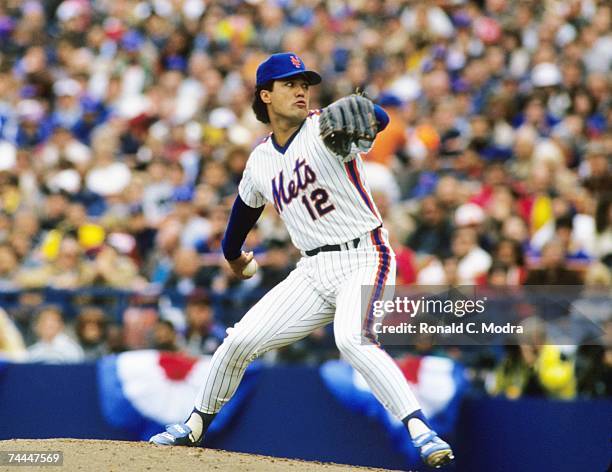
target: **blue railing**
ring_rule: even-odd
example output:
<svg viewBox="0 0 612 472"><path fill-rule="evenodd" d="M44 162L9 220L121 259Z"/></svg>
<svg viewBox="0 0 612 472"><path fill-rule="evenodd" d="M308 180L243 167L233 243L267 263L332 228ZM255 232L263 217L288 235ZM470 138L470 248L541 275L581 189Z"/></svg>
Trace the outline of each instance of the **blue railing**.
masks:
<svg viewBox="0 0 612 472"><path fill-rule="evenodd" d="M176 290L151 288L144 291L123 290L114 288L94 286L68 290L49 287L39 289L0 289L0 307L10 310L20 307L27 307L32 299L24 302L23 295L34 295L32 308L47 304L60 306L66 319L70 320L78 314L79 308L85 305L95 305L104 309L111 320L120 323L124 312L129 306L157 306L160 300L164 298L177 308L184 308L188 296ZM233 324L255 303L265 294L266 290L259 288L246 288L237 286L220 293L212 292L208 294L211 305L217 318L227 324Z"/></svg>

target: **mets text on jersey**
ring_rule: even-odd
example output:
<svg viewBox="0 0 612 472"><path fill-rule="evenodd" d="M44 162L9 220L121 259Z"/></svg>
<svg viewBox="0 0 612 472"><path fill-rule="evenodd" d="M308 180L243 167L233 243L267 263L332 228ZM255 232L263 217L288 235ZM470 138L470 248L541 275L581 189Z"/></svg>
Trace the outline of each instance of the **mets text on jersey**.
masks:
<svg viewBox="0 0 612 472"><path fill-rule="evenodd" d="M275 207L280 214L283 210L283 204L288 205L292 200L298 196L300 191L305 189L308 185L315 182L317 177L311 167L307 165L305 159L298 159L295 161L294 174L294 178L288 182L286 189L285 187L283 171L278 174L278 187L275 176L272 180L272 184L274 203Z"/></svg>

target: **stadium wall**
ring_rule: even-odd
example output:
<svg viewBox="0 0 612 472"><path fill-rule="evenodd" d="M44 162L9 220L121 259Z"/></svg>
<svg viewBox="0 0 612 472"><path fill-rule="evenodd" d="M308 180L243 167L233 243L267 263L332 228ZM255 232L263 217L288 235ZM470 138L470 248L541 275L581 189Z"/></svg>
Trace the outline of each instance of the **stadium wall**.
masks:
<svg viewBox="0 0 612 472"><path fill-rule="evenodd" d="M351 414L338 404L322 383L317 369L305 367L272 367L261 370L256 389L244 405L238 421L217 437L208 446L236 451L398 469L409 467L402 456L395 451L381 426L369 419ZM522 399L515 401L485 398L469 398L463 403L456 431L453 438L459 471L605 471L610 463L612 431L612 401L583 401L561 402L538 399ZM99 407L95 364L57 366L9 364L0 369L0 439L61 437L136 440L128 433L109 426L105 421Z"/></svg>

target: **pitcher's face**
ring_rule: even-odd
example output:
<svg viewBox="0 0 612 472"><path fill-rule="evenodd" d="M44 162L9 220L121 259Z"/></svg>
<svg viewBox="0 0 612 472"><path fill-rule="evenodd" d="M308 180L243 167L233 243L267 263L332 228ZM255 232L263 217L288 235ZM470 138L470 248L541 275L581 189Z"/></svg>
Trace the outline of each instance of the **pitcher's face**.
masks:
<svg viewBox="0 0 612 472"><path fill-rule="evenodd" d="M280 117L297 124L303 121L308 115L310 95L309 83L301 77L297 76L286 79L275 81L271 91L262 90L261 95L262 101L268 105L268 114Z"/></svg>

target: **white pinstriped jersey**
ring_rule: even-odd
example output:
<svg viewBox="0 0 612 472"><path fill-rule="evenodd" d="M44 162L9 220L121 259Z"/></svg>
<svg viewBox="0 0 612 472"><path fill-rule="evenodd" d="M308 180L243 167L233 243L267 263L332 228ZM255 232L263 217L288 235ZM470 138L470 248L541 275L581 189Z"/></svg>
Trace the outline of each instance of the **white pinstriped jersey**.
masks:
<svg viewBox="0 0 612 472"><path fill-rule="evenodd" d="M301 250L310 250L324 245L344 243L364 234L379 226L382 221L363 176L363 164L359 154L352 154L343 159L329 151L319 135L319 110L311 112L297 132L283 148L278 147L270 136L253 150L249 158L239 186L239 196L250 207L261 207L268 201L273 203L284 222L295 246Z"/></svg>

